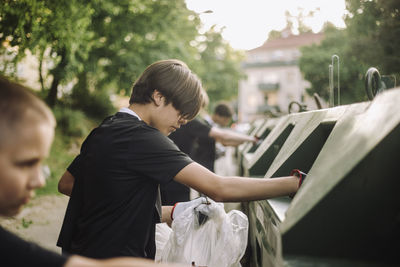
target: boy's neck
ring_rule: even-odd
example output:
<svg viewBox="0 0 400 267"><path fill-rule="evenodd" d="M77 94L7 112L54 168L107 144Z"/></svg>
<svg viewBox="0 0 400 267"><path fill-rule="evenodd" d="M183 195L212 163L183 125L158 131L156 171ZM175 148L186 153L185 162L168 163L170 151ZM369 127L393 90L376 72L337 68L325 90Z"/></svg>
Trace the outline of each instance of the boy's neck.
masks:
<svg viewBox="0 0 400 267"><path fill-rule="evenodd" d="M147 124L151 123L150 122L150 110L151 108L149 104L140 104L134 103L136 104L130 104L128 108L134 112Z"/></svg>

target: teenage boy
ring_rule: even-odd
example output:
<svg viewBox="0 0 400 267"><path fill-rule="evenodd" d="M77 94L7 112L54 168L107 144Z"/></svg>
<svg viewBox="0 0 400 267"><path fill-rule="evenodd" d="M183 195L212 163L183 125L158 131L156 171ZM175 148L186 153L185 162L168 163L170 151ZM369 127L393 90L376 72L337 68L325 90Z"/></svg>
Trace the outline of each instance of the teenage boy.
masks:
<svg viewBox="0 0 400 267"><path fill-rule="evenodd" d="M196 116L202 102L202 87L200 81L183 62L176 60L163 60L151 64L134 83L128 109L124 108L114 115L105 119L101 125L92 131L83 144L80 153L66 170L59 183L59 191L71 197L58 243L67 251L96 258L127 255L154 258L155 252L155 224L161 221L169 221L176 216L172 206L164 206L161 213L159 186L173 180L191 187L217 201L240 201L259 200L274 197L288 195L297 191L299 180L294 176L270 179L253 179L237 177L220 177L199 164L194 162L175 145L167 136Z"/></svg>
<svg viewBox="0 0 400 267"><path fill-rule="evenodd" d="M0 216L13 216L19 213L23 205L27 203L33 195L35 189L44 185L45 181L41 172L41 164L43 160L47 156L54 136L55 120L49 108L38 98L27 89L0 77L0 199ZM147 259L123 258L117 258L105 260L97 260L75 255L60 255L42 248L33 243L24 240L0 227L0 266L56 266L74 267L81 266L93 267L112 266L163 266Z"/></svg>

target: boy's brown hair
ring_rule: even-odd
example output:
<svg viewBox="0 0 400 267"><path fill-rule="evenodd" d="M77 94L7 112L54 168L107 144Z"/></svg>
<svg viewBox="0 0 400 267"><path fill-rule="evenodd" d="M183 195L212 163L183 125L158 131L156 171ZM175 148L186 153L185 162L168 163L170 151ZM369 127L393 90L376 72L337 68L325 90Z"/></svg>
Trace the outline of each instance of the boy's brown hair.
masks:
<svg viewBox="0 0 400 267"><path fill-rule="evenodd" d="M157 90L166 98L166 104L172 103L173 107L178 110L183 117L189 120L194 118L199 111L202 103L203 102L202 87L200 80L188 67L184 62L174 59L168 59L155 62L146 68L145 70L133 85L132 92L129 103L147 104L153 102L152 95L155 90Z"/></svg>
<svg viewBox="0 0 400 267"><path fill-rule="evenodd" d="M0 149L19 129L17 128L26 126L27 122L27 115L31 121L33 119L40 121L46 121L54 128L56 123L52 113L45 103L36 96L28 89L16 83L10 81L3 77L0 77Z"/></svg>

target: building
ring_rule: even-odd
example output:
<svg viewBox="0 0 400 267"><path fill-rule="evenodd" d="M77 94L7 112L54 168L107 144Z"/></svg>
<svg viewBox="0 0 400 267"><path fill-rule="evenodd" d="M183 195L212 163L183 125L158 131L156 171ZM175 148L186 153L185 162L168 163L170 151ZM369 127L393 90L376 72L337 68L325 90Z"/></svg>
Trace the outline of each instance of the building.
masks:
<svg viewBox="0 0 400 267"><path fill-rule="evenodd" d="M311 97L306 94L305 89L310 85L303 78L298 65L298 60L301 54L300 47L309 45L320 42L323 37L323 33L305 33L298 35L294 35L285 30L281 37L266 42L261 46L246 52L247 56L246 60L243 62L242 67L246 75L246 79L239 81L239 97L238 101L239 119L240 122L250 122L258 117L263 116L268 112L277 113L288 113L288 107L291 101L295 101L307 104L308 108L315 109L316 105Z"/></svg>

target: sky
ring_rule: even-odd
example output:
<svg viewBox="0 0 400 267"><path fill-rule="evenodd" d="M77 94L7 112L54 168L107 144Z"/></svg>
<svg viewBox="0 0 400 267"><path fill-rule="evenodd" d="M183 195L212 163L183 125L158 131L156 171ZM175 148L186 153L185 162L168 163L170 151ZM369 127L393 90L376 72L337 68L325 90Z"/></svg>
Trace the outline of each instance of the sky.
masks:
<svg viewBox="0 0 400 267"><path fill-rule="evenodd" d="M314 32L320 31L324 23L328 21L341 28L345 27L343 19L345 12L345 0L244 0L186 0L187 8L199 13L205 29L209 29L213 24L220 28L224 27L222 35L230 44L233 48L247 50L261 46L266 41L268 34L271 30L282 30L286 25L285 11L289 11L293 15L299 14L299 8L303 9L303 14L307 14L310 11L315 11L313 18L305 21L306 25L312 28ZM213 13L201 13L210 9Z"/></svg>

